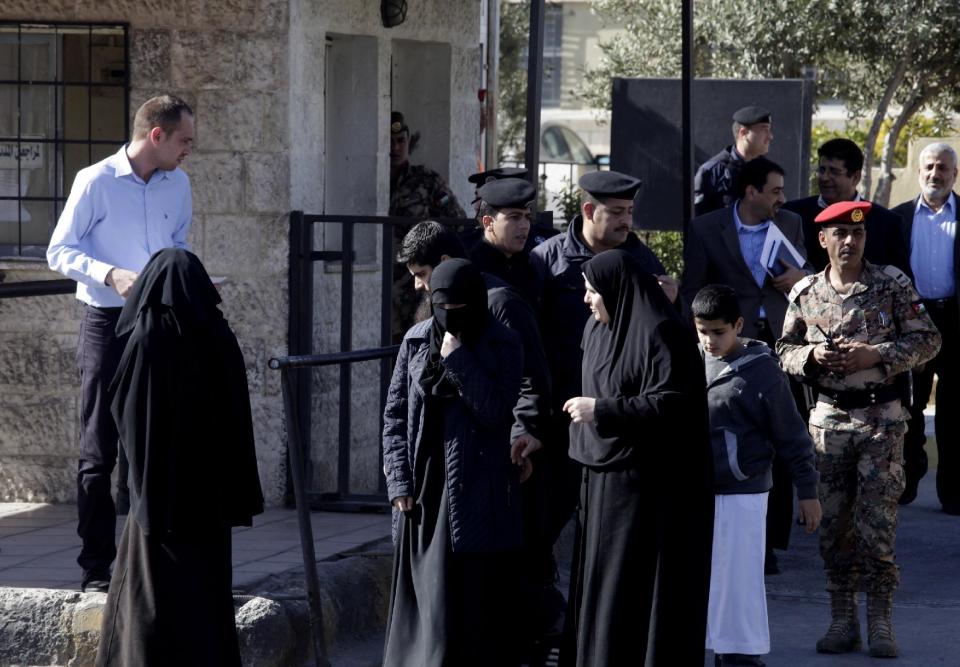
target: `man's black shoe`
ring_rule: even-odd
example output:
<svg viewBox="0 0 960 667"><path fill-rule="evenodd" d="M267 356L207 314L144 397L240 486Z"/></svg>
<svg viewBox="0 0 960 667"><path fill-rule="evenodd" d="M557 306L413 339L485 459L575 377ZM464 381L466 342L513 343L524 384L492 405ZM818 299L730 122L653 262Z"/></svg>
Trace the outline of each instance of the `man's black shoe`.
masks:
<svg viewBox="0 0 960 667"><path fill-rule="evenodd" d="M111 579L111 575L109 569L103 570L84 570L84 575L82 580L81 589L82 592L107 592Z"/></svg>
<svg viewBox="0 0 960 667"><path fill-rule="evenodd" d="M81 592L96 592L107 593L109 589L110 581L109 579L91 579L84 582L81 587Z"/></svg>

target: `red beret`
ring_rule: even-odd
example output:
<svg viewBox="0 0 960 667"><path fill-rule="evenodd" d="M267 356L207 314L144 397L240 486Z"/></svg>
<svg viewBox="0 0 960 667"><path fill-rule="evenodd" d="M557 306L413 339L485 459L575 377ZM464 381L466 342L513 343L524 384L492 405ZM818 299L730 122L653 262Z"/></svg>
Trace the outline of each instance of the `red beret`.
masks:
<svg viewBox="0 0 960 667"><path fill-rule="evenodd" d="M864 223L866 217L872 207L871 203L867 201L845 201L833 204L827 207L816 216L814 222L822 224L859 224Z"/></svg>

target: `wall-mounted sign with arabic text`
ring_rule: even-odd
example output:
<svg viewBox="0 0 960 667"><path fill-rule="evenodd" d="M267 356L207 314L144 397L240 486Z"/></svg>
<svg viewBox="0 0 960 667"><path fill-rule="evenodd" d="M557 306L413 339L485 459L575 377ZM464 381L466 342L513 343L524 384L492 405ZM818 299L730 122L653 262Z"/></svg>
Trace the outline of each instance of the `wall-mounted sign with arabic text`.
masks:
<svg viewBox="0 0 960 667"><path fill-rule="evenodd" d="M44 145L38 142L25 139L19 142L13 141L0 141L0 169L17 169L18 161L21 169L41 169L44 165Z"/></svg>

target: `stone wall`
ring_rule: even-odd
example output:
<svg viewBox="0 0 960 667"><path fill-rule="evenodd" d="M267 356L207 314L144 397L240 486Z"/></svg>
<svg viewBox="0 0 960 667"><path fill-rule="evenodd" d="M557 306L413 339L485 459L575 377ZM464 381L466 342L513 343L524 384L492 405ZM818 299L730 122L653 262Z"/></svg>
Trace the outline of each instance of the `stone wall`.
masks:
<svg viewBox="0 0 960 667"><path fill-rule="evenodd" d="M443 167L461 201L470 201L466 176L473 171L479 149L476 90L479 86L479 0L426 0L410 3L407 23L390 30L381 27L378 0L211 0L195 3L147 3L130 0L5 0L0 7L0 18L37 21L125 22L130 23L131 113L148 97L167 91L181 96L193 106L196 116L196 147L184 166L192 181L195 217L189 241L212 275L226 275L223 309L239 338L246 359L262 484L269 503L281 503L286 486L285 454L286 438L278 374L266 368L269 357L286 354L288 305L287 284L287 239L289 210L326 211L325 164L336 156L325 155L325 44L329 34L374 37L376 74L373 99L378 127L361 129L381 137L372 156L377 182L355 184L373 191L366 208L352 213L386 214L389 200L389 131L392 39L450 43L450 80L437 82L438 94L449 95L449 163ZM0 500L69 502L74 499L78 389L74 358L80 306L71 296L51 296L0 301ZM355 377L355 490L371 490L376 487L377 455L376 411L369 387L377 378L370 364ZM339 267L318 265L315 289L316 352L337 350L339 319ZM353 347L375 346L379 341L378 272L372 267L357 272ZM335 485L335 423L315 418L315 489L331 491ZM42 262L0 261L3 281L56 278ZM336 375L317 376L316 416L336 415ZM318 248L325 230L317 230Z"/></svg>

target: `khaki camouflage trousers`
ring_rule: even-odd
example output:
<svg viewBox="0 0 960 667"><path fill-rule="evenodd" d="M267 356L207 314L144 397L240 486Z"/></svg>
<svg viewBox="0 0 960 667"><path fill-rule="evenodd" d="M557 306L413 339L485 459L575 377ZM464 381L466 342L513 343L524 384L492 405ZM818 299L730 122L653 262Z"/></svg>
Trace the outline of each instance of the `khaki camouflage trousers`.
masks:
<svg viewBox="0 0 960 667"><path fill-rule="evenodd" d="M895 562L894 547L897 522L898 500L904 488L903 453L904 422L879 421L862 423L853 429L849 423L844 429L832 429L810 423L809 430L815 445L820 476L819 495L824 512L820 529L820 549L824 564L828 591L866 591L874 593L887 593L895 590L899 582L899 572Z"/></svg>

